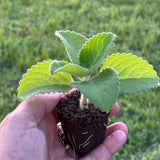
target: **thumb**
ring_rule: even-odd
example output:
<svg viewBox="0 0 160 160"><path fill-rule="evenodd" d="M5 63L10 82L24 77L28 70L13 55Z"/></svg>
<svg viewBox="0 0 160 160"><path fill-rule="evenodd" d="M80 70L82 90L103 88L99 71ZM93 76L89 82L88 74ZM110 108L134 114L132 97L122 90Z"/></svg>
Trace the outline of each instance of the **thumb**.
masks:
<svg viewBox="0 0 160 160"><path fill-rule="evenodd" d="M60 99L63 97L63 93L54 93L50 94L40 94L35 96L28 100L24 101L21 103L19 105L13 112L13 114L20 114L23 118L24 120L30 118L28 119L37 120L35 121L40 122L45 116L46 115L51 112L55 107Z"/></svg>

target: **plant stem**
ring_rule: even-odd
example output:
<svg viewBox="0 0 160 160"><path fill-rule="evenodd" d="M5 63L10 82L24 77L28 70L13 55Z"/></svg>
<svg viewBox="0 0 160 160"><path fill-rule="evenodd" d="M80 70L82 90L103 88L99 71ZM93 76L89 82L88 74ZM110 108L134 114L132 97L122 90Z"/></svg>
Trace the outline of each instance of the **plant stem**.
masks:
<svg viewBox="0 0 160 160"><path fill-rule="evenodd" d="M82 110L86 108L88 108L88 106L89 100L82 94L81 93L80 103L80 107Z"/></svg>

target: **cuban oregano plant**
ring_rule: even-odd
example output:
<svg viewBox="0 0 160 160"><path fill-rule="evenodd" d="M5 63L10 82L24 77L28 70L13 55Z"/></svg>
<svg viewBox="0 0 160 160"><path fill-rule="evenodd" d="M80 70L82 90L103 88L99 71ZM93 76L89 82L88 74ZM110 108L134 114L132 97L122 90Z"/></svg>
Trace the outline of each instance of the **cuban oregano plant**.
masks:
<svg viewBox="0 0 160 160"><path fill-rule="evenodd" d="M157 86L159 81L159 78L151 65L146 61L132 54L120 53L108 55L109 50L112 46L116 38L115 34L108 32L99 33L88 39L85 36L75 32L67 30L68 31L56 31L55 35L59 38L64 45L69 59L69 62L65 60L53 60L43 61L33 66L24 74L19 86L18 91L18 97L25 100L30 98L36 94L44 93L57 92L64 92L68 91L74 87L82 93L85 100L87 99L97 107L98 107L105 111L110 109L117 100L118 95L121 93L139 93L147 90Z"/></svg>

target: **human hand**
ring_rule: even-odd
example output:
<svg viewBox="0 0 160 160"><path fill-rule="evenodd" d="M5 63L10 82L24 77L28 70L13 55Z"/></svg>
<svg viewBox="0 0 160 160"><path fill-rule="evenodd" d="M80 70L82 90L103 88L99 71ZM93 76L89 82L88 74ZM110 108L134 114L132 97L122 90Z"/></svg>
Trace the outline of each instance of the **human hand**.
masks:
<svg viewBox="0 0 160 160"><path fill-rule="evenodd" d="M63 97L63 93L57 93L55 94L51 94L37 95L31 98L30 100L24 101L11 113L1 122L0 127L0 159L7 160L42 160L74 160L70 151L71 150L66 150L64 146L61 142L58 136L57 131L57 124L58 122L55 115L55 107L59 100ZM125 143L126 137L128 131L126 125L120 122L118 122L108 127L105 140L99 146L86 156L79 160L89 160L93 159L104 160L109 160L121 147ZM114 116L119 110L119 106L117 102L116 104L114 104L111 112L110 117Z"/></svg>

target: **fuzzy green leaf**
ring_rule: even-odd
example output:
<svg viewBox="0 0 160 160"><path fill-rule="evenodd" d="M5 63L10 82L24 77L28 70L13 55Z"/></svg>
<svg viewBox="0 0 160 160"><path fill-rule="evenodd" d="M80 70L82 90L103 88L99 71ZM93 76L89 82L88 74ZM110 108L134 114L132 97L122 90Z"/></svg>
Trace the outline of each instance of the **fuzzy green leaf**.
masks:
<svg viewBox="0 0 160 160"><path fill-rule="evenodd" d="M20 97L22 99L28 99L35 95L35 94L46 93L63 91L67 91L71 89L71 88L69 85L70 82L72 82L72 78L71 77L68 73L64 73L60 72L51 76L49 71L49 67L52 62L52 60L48 60L50 61L44 61L33 66L28 70L26 74L24 74L22 79L20 82L18 90L18 97Z"/></svg>
<svg viewBox="0 0 160 160"><path fill-rule="evenodd" d="M94 103L95 106L100 108L105 111L111 108L114 103L116 102L118 94L119 94L119 81L117 73L112 69L110 68L108 68L104 70L98 75L94 78L88 81L74 82L70 84L71 86L76 88L90 100L90 102Z"/></svg>
<svg viewBox="0 0 160 160"><path fill-rule="evenodd" d="M75 64L79 64L79 57L81 49L84 43L86 42L87 38L79 33L77 33L72 31L66 30L68 31L64 31L60 30L62 31L56 31L55 34L56 36L60 38L60 39L64 45L66 49L68 56L71 62Z"/></svg>
<svg viewBox="0 0 160 160"><path fill-rule="evenodd" d="M51 63L50 67L50 71L51 75L55 74L59 69L69 64L69 62L67 61L61 61L55 60Z"/></svg>
<svg viewBox="0 0 160 160"><path fill-rule="evenodd" d="M83 77L88 75L89 74L89 70L78 65L69 63L66 61L53 61L53 62L50 67L50 72L52 75L56 73L61 71L62 72L66 72L75 76L79 77Z"/></svg>
<svg viewBox="0 0 160 160"><path fill-rule="evenodd" d="M115 54L106 58L106 59L103 64L101 69L103 70L104 69L107 67L109 67L113 68L118 72L120 80L120 90L121 92L134 93L138 93L152 88L153 87L157 86L159 79L156 72L154 71L152 66L146 61L141 58L138 57L130 54Z"/></svg>
<svg viewBox="0 0 160 160"><path fill-rule="evenodd" d="M116 35L112 33L101 33L94 36L85 43L82 49L80 56L80 65L86 68L89 68L91 73L92 73L97 69L98 69L100 64L102 64L107 55L108 51L112 45L115 39Z"/></svg>

